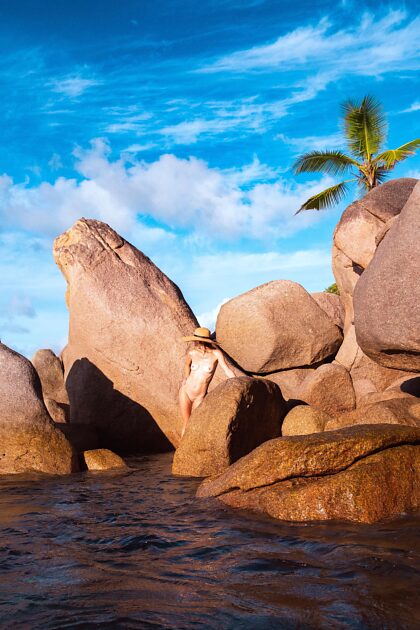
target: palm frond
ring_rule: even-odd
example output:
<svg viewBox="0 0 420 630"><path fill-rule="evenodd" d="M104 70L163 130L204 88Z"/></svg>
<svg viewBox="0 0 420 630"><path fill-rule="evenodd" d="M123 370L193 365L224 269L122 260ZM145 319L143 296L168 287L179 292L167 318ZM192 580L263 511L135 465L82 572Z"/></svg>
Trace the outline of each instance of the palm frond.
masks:
<svg viewBox="0 0 420 630"><path fill-rule="evenodd" d="M299 208L295 214L297 214L304 210L314 209L317 210L328 208L340 202L348 192L348 183L357 180L351 179L339 183L324 190L311 197Z"/></svg>
<svg viewBox="0 0 420 630"><path fill-rule="evenodd" d="M360 104L350 100L343 103L342 107L344 114L345 133L348 141L348 145L352 154L365 160L369 159L371 155L377 153L384 141L386 136L386 120L380 103L373 97L368 95L363 98Z"/></svg>
<svg viewBox="0 0 420 630"><path fill-rule="evenodd" d="M402 145L396 149L392 150L385 151L375 157L375 162L384 166L388 169L392 168L399 162L414 154L416 150L420 147L420 138L418 138Z"/></svg>
<svg viewBox="0 0 420 630"><path fill-rule="evenodd" d="M352 166L359 167L359 164L353 159L342 152L337 150L327 150L323 151L314 151L304 154L297 159L292 168L297 175L303 172L320 172L332 174L332 175L341 174Z"/></svg>

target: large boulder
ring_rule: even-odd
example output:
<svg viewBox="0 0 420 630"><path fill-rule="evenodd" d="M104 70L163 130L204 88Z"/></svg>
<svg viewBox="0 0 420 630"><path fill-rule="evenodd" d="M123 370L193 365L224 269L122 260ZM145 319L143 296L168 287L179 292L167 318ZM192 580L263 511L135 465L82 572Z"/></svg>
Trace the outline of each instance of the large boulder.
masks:
<svg viewBox="0 0 420 630"><path fill-rule="evenodd" d="M388 233L378 247L373 259L356 286L354 294L355 327L357 340L364 353L376 362L386 367L409 371L420 372L420 274L420 182L418 182L398 218L392 225Z"/></svg>
<svg viewBox="0 0 420 630"><path fill-rule="evenodd" d="M57 422L64 422L69 420L70 414L69 400L64 381L64 371L61 359L50 349L40 349L34 355L31 360L39 376L41 383L44 401L51 416Z"/></svg>
<svg viewBox="0 0 420 630"><path fill-rule="evenodd" d="M218 497L224 504L265 513L277 519L297 521L308 521L338 519L370 523L417 508L420 504L420 428L379 425L355 427L324 433L276 439L265 443L227 469L224 473L204 481L196 492L199 497Z"/></svg>
<svg viewBox="0 0 420 630"><path fill-rule="evenodd" d="M339 363L333 362L333 363L321 365L302 382L297 393L297 398L303 401L309 405L326 413L332 415L354 409L356 400L353 385L348 371Z"/></svg>
<svg viewBox="0 0 420 630"><path fill-rule="evenodd" d="M202 477L217 474L264 442L280 435L282 421L287 411L287 407L278 387L270 381L248 377L227 379L206 396L203 402L193 411L183 438L174 456L172 472L178 475Z"/></svg>
<svg viewBox="0 0 420 630"><path fill-rule="evenodd" d="M290 368L313 365L336 353L342 341L341 331L305 289L293 281L277 280L259 286L223 304L218 315L216 326L217 338L226 352L247 372L264 374Z"/></svg>
<svg viewBox="0 0 420 630"><path fill-rule="evenodd" d="M122 452L146 452L167 450L171 444L178 445L182 421L178 408L177 396L181 381L186 348L181 336L189 334L199 325L178 287L142 253L121 237L106 224L95 220L81 219L68 231L57 238L54 245L54 257L68 283L67 294L70 314L69 341L63 353L66 383L71 405L71 422L93 425L100 430L102 443L109 448Z"/></svg>
<svg viewBox="0 0 420 630"><path fill-rule="evenodd" d="M57 474L67 474L78 469L77 458L70 444L51 419L43 402L41 386L38 376L33 366L27 359L0 343L0 473L19 473L33 471Z"/></svg>

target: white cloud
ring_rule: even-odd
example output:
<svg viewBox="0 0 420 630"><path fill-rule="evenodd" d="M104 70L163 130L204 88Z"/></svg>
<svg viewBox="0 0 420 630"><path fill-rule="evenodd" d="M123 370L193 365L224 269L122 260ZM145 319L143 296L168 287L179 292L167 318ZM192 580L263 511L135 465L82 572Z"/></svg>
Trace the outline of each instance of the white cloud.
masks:
<svg viewBox="0 0 420 630"><path fill-rule="evenodd" d="M53 170L58 170L62 168L63 166L60 155L56 153L53 153L53 154L48 162L48 166Z"/></svg>
<svg viewBox="0 0 420 630"><path fill-rule="evenodd" d="M334 149L338 148L345 149L345 141L343 136L341 133L331 134L332 135L321 136L290 137L284 134L278 134L275 139L281 140L286 144L293 148L295 153L307 152L317 150Z"/></svg>
<svg viewBox="0 0 420 630"><path fill-rule="evenodd" d="M407 14L401 10L391 10L381 18L365 12L357 26L336 30L327 18L322 19L318 25L300 27L277 38L274 42L235 52L219 59L201 70L201 72L256 72L277 70L282 71L313 67L338 75L353 74L369 76L377 76L395 70L418 68L420 47L420 17L407 20Z"/></svg>
<svg viewBox="0 0 420 630"><path fill-rule="evenodd" d="M277 173L254 158L251 164L235 171L231 168L227 171L209 167L207 163L194 157L182 159L170 154L163 155L155 162L133 161L128 164L122 159L110 161L108 145L102 140L95 140L88 151L78 149L75 153L78 178L59 177L53 184L45 182L33 187L15 183L6 175L0 176L0 216L5 227L25 229L54 236L67 228L81 216L97 218L106 222L125 234L134 229L139 216L150 217L170 230L178 229L226 240L244 237L259 239L289 235L317 221L316 213L294 214L304 200L332 183L332 178L324 177L319 181L296 183L279 177L274 181L254 181L259 177L272 180Z"/></svg>
<svg viewBox="0 0 420 630"><path fill-rule="evenodd" d="M219 311L222 305L226 303L231 298L224 298L217 306L209 310L204 312L197 316L197 319L200 325L208 328L211 330L215 329L216 322Z"/></svg>
<svg viewBox="0 0 420 630"><path fill-rule="evenodd" d="M410 113L415 112L420 110L420 101L416 101L412 103L411 106L406 109L403 110L399 113Z"/></svg>
<svg viewBox="0 0 420 630"><path fill-rule="evenodd" d="M75 98L83 94L87 90L100 84L101 83L96 80L85 78L79 75L73 75L61 79L57 79L49 83L49 85L54 92L65 95L70 98Z"/></svg>

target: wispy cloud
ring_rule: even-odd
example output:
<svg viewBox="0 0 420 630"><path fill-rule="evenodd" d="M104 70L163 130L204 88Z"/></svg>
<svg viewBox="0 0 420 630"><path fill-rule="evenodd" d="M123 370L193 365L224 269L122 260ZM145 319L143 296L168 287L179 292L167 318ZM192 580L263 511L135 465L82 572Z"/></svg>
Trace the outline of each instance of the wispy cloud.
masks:
<svg viewBox="0 0 420 630"><path fill-rule="evenodd" d="M304 67L319 67L330 72L336 76L346 74L377 76L392 71L406 69L416 70L419 66L420 38L420 17L414 17L411 21L403 10L391 10L379 19L371 13L366 12L357 26L344 29L336 29L331 21L325 17L318 25L301 27L278 37L274 42L238 51L222 57L202 68L200 72L212 73L217 72L269 72L276 70L283 72Z"/></svg>
<svg viewBox="0 0 420 630"><path fill-rule="evenodd" d="M401 111L400 113L410 113L415 112L420 110L420 101L415 101L407 108Z"/></svg>
<svg viewBox="0 0 420 630"><path fill-rule="evenodd" d="M100 84L100 82L94 79L84 77L80 75L74 75L51 81L48 85L49 85L52 91L66 96L72 99L79 97L87 90Z"/></svg>
<svg viewBox="0 0 420 630"><path fill-rule="evenodd" d="M296 154L303 152L328 149L345 148L345 141L343 135L338 132L337 133L324 136L318 136L290 137L285 134L278 134L275 139L280 140L292 148Z"/></svg>

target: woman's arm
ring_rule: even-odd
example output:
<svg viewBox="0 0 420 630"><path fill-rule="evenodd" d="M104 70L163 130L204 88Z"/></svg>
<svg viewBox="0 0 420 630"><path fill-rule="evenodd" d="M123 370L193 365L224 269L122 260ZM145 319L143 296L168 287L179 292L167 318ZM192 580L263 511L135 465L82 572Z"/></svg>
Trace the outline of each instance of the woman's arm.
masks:
<svg viewBox="0 0 420 630"><path fill-rule="evenodd" d="M234 372L232 370L228 365L226 361L225 357L223 353L220 349L216 349L215 348L214 353L218 360L220 365L228 378L234 378L235 376Z"/></svg>
<svg viewBox="0 0 420 630"><path fill-rule="evenodd" d="M183 371L184 376L183 380L183 384L185 383L190 374L191 368L191 364L192 360L190 355L188 354L187 354L185 359L184 368L184 373Z"/></svg>

